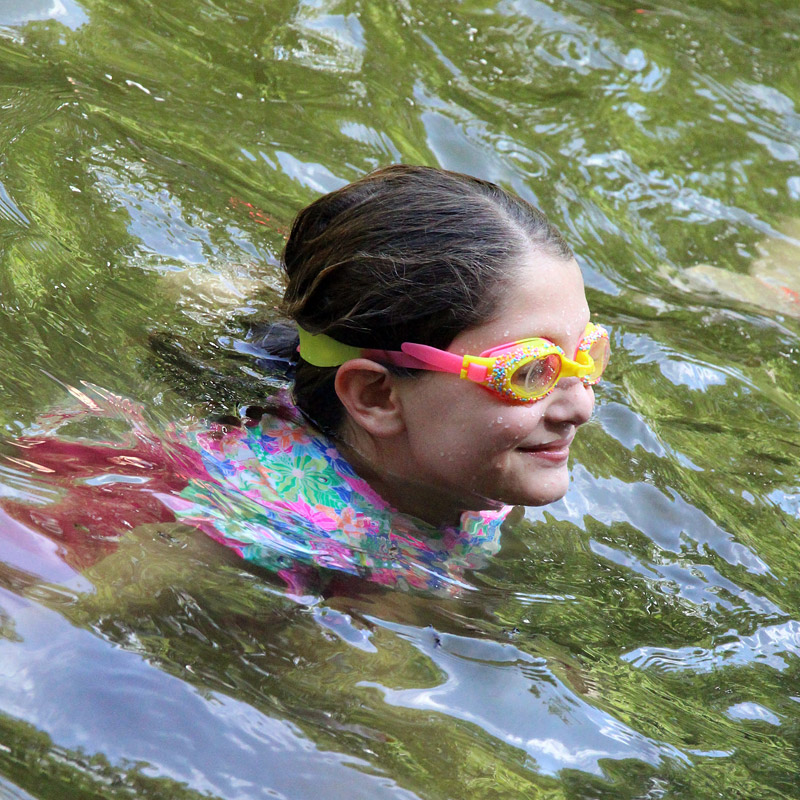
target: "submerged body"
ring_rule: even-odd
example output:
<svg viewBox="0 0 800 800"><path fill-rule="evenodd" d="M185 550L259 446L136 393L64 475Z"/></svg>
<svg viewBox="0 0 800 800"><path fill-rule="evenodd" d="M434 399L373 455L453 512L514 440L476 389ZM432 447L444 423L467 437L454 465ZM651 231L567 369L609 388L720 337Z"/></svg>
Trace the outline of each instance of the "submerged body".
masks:
<svg viewBox="0 0 800 800"><path fill-rule="evenodd" d="M149 427L136 404L93 386L83 386L80 405L41 416L34 435L14 442L18 455L11 458L17 469L24 469L29 476L46 476L48 503L4 500L4 509L22 523L60 543L63 559L83 570L113 553L121 536L144 525L181 522L201 530L249 562L279 575L294 594L302 594L320 583L321 572L345 574L378 584L452 594L468 586L465 570L479 568L499 549L500 527L509 509L465 513L457 526L439 528L393 509L353 470L332 441L306 424L284 394L274 403L272 411L240 427L202 423L174 425L161 434ZM93 430L99 421L110 428L124 421L130 430L125 436L93 441L75 434L84 425ZM61 432L66 423L74 433L71 437Z"/></svg>

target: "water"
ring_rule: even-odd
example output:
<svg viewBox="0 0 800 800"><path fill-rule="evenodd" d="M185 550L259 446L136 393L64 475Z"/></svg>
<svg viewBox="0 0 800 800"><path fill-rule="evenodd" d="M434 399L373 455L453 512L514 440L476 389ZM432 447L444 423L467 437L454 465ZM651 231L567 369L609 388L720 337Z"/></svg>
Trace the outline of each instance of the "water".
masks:
<svg viewBox="0 0 800 800"><path fill-rule="evenodd" d="M397 160L435 164L499 181L544 208L580 254L594 313L612 329L614 357L598 395L597 415L573 449L571 492L563 502L518 516L488 566L469 577L476 590L446 599L354 585L334 596L287 597L277 581L188 529L156 522L128 531L106 558L79 571L63 561L53 540L5 520L0 545L0 795L16 798L610 798L797 798L800 716L798 333L800 329L800 13L790 0L635 4L521 0L384 3L373 0L112 2L108 0L0 1L0 425L6 440L17 438L85 381L141 403L151 425L229 411L264 394L247 331L254 321L271 319L281 290L275 262L293 214L303 203L377 166ZM6 460L0 468L0 496L51 503L57 489ZM123 423L85 435L124 438Z"/></svg>

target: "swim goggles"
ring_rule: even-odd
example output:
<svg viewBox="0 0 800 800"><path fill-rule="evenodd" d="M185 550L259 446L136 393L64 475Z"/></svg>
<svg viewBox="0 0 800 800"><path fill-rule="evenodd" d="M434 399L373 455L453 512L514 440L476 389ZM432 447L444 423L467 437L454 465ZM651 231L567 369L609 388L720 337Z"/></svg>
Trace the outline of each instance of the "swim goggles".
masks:
<svg viewBox="0 0 800 800"><path fill-rule="evenodd" d="M573 359L569 359L558 345L544 338L532 338L500 345L483 352L479 356L459 355L423 344L403 343L400 351L365 349L343 344L323 334L314 335L300 329L300 355L306 362L319 367L339 366L349 360L361 357L401 367L451 373L479 384L511 402L534 402L548 395L562 378L577 377L586 385L596 385L607 365L610 355L609 334L602 326L588 323Z"/></svg>

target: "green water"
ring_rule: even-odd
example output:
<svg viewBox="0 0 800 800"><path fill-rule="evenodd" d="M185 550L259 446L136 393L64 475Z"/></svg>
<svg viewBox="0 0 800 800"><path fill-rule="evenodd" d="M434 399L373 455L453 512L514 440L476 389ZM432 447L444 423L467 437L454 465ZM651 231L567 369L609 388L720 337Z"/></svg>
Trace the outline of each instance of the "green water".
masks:
<svg viewBox="0 0 800 800"><path fill-rule="evenodd" d="M118 550L81 576L62 564L43 539L0 539L0 795L15 798L501 798L799 798L800 730L800 376L800 10L794 0L635 3L582 1L258 0L0 0L0 427L11 441L83 380L136 400L158 423L230 411L266 391L246 350L249 326L272 317L281 291L276 259L295 211L316 196L394 160L439 165L498 181L541 206L571 240L584 271L593 312L611 328L614 354L594 415L574 447L571 491L558 505L526 512L504 535L502 552L470 580L478 590L447 600L367 588L334 598L288 599L275 582L196 533L176 526L144 526L121 538ZM12 462L2 462L0 496L46 502L47 475L31 480Z"/></svg>

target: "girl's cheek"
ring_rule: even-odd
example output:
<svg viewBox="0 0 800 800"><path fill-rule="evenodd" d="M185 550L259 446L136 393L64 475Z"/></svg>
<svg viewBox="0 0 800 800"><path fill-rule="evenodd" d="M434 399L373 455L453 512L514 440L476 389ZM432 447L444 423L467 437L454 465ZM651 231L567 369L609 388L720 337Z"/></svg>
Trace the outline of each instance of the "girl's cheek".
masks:
<svg viewBox="0 0 800 800"><path fill-rule="evenodd" d="M520 421L508 418L499 423L496 423L488 429L488 435L483 438L483 445L481 449L490 457L495 454L515 449L523 442L533 439L531 427Z"/></svg>
<svg viewBox="0 0 800 800"><path fill-rule="evenodd" d="M542 408L537 404L521 405L512 407L513 413L507 415L505 423L507 430L517 438L522 439L529 437L535 432L542 422Z"/></svg>

